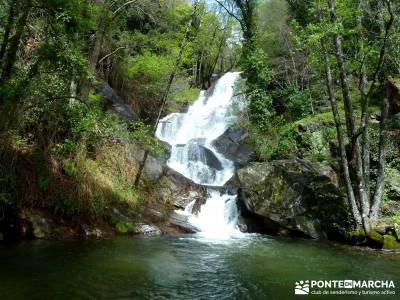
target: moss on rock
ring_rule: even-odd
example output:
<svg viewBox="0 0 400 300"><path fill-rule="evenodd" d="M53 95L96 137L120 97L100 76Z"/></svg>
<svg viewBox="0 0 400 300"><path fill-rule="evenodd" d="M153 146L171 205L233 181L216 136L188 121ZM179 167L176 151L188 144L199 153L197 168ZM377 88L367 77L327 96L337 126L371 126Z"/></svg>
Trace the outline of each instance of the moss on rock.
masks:
<svg viewBox="0 0 400 300"><path fill-rule="evenodd" d="M120 222L116 224L115 228L117 233L122 234L124 234L133 233L134 229L132 224L130 223Z"/></svg>
<svg viewBox="0 0 400 300"><path fill-rule="evenodd" d="M384 235L383 238L384 239L383 244L383 249L391 250L396 249L400 249L400 242L398 242L394 236L390 235Z"/></svg>
<svg viewBox="0 0 400 300"><path fill-rule="evenodd" d="M368 235L368 236L372 242L382 245L384 241L384 237L379 232L375 230L371 230Z"/></svg>

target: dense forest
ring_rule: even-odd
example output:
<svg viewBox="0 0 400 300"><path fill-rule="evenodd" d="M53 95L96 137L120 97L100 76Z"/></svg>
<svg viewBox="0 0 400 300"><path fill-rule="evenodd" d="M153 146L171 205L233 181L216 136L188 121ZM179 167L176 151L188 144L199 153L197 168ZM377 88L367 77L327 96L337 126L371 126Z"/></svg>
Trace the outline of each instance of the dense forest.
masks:
<svg viewBox="0 0 400 300"><path fill-rule="evenodd" d="M183 111L197 99L199 92L210 88L218 77L227 72L241 71L241 81L236 88L236 96L246 98L247 106L234 126L243 126L248 133L245 144L256 152L251 161L264 163L299 159L305 163L328 165L335 174L344 204L324 214L325 221L345 229L346 240L361 241L356 233L382 244L384 233L396 231L400 221L400 9L398 1L384 0L198 0L194 1L178 0L2 0L0 4L0 223L4 236L17 234L4 229L32 209L56 216L74 224L81 219L90 224L108 224L123 234L133 230L129 221L110 212L113 207L129 213L130 218L143 218L143 207L160 210L165 214L173 210L172 195L158 197L158 187L170 184L166 175L143 170L156 159L165 161L167 153L164 144L154 137L161 118L170 113ZM308 187L320 184L320 177L315 177Z"/></svg>

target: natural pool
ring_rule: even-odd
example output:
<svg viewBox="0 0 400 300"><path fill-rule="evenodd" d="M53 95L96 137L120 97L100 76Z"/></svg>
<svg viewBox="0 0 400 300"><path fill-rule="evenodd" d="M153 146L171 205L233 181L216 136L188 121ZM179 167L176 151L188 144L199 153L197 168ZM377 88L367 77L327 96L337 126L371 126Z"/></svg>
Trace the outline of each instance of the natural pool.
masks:
<svg viewBox="0 0 400 300"><path fill-rule="evenodd" d="M55 242L41 241L24 242L12 245L0 245L0 299L42 299L238 299L322 299L317 295L294 295L295 282L301 280L342 280L346 279L363 280L394 280L396 296L383 296L329 296L328 299L398 299L400 282L400 254L379 252L350 248L322 242L290 239L276 239L263 236L247 236L243 238L223 240L212 240L196 235L187 235L174 237L166 236L150 238L134 237L119 237L111 240Z"/></svg>

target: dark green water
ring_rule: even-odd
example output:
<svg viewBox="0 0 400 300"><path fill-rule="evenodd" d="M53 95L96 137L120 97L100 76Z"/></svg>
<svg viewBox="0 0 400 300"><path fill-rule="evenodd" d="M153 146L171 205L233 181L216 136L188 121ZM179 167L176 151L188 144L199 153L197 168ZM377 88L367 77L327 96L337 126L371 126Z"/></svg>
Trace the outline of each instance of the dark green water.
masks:
<svg viewBox="0 0 400 300"><path fill-rule="evenodd" d="M400 299L400 254L356 250L318 242L298 240L279 240L262 237L255 237L217 242L191 236L181 237L135 238L126 237L103 241L48 242L40 241L22 243L10 246L0 246L0 299L42 299L226 299ZM294 295L294 285L296 280L315 279L394 280L396 285L396 296L342 296Z"/></svg>

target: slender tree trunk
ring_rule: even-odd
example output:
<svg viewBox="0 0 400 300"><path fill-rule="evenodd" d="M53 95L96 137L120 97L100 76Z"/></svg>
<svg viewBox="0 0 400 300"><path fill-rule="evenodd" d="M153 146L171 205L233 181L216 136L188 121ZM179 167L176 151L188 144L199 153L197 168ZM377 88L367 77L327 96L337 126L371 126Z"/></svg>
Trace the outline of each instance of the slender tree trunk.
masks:
<svg viewBox="0 0 400 300"><path fill-rule="evenodd" d="M352 159L355 159L355 167L357 179L359 204L361 210L363 226L366 233L370 231L369 217L370 205L369 196L367 193L365 179L363 172L363 162L359 144L356 135L355 121L351 99L347 73L342 48L342 39L339 33L335 32L333 40L334 50L339 70L342 94L343 95L346 118L347 133L351 144ZM334 0L328 0L328 4L332 23L339 28L341 24L336 15Z"/></svg>
<svg viewBox="0 0 400 300"><path fill-rule="evenodd" d="M14 19L16 12L16 0L14 0L9 3L10 7L7 20L7 24L4 30L4 32L2 44L0 50L0 69L1 69L3 57L4 57L9 40L9 38L14 21Z"/></svg>
<svg viewBox="0 0 400 300"><path fill-rule="evenodd" d="M379 150L378 173L376 181L376 187L372 205L371 210L371 220L374 224L377 221L380 207L381 201L383 194L384 188L385 170L386 164L387 142L387 137L388 133L387 126L387 122L389 107L388 99L384 98L381 105L381 118L380 129Z"/></svg>
<svg viewBox="0 0 400 300"><path fill-rule="evenodd" d="M385 171L386 163L387 141L387 122L389 107L388 99L384 98L381 104L381 118L380 129L379 152L378 171L376 187L374 195L373 202L370 213L372 223L376 223L378 218L381 201L383 195L384 187ZM394 15L391 4L391 0L386 0L385 2L390 18L385 24L384 29L384 37L383 42L381 46L378 65L372 77L372 83L369 91L368 96L370 95L373 89L378 75L381 70L384 60L386 53L388 40L390 31L393 26L394 20Z"/></svg>
<svg viewBox="0 0 400 300"><path fill-rule="evenodd" d="M97 66L100 56L101 49L104 37L106 26L105 21L103 16L100 16L98 20L98 29L95 35L94 41L89 56L89 62L92 70L96 73ZM90 78L84 78L80 91L81 97L84 102L88 102L89 96L90 91L92 83ZM104 0L95 0L95 3L100 6L104 6Z"/></svg>
<svg viewBox="0 0 400 300"><path fill-rule="evenodd" d="M352 104L351 99L347 73L344 60L344 56L342 50L342 41L341 37L339 33L335 33L333 38L334 50L339 70L340 80L341 84L345 110L346 116L347 134L350 140L354 139L355 133L355 123ZM331 21L336 25L340 25L340 21L338 19L336 15L335 6L335 0L328 0L328 3L331 16Z"/></svg>
<svg viewBox="0 0 400 300"><path fill-rule="evenodd" d="M22 14L18 20L16 26L16 31L9 43L7 54L5 57L5 59L0 80L0 86L6 82L10 79L14 65L16 60L17 54L20 44L26 25L29 14L32 7L32 0L26 0L22 9Z"/></svg>
<svg viewBox="0 0 400 300"><path fill-rule="evenodd" d="M359 50L361 63L360 72L360 80L359 87L361 103L362 112L361 113L361 133L362 137L361 144L362 168L362 173L364 178L366 194L370 197L370 189L369 185L370 179L370 155L369 134L369 130L368 126L369 120L369 105L368 90L368 80L366 72L365 62L364 47L364 35L362 32L362 20L361 16L357 16L357 25L359 33ZM358 0L358 9L363 11L364 7L364 0Z"/></svg>
<svg viewBox="0 0 400 300"><path fill-rule="evenodd" d="M209 80L212 76L212 75L214 72L221 54L221 50L222 50L225 43L226 43L226 39L227 29L226 30L225 28L224 33L219 44L219 45L216 57L215 58L214 63L213 63L208 76Z"/></svg>
<svg viewBox="0 0 400 300"><path fill-rule="evenodd" d="M345 142L343 132L341 126L341 122L336 100L334 93L334 87L333 83L332 76L328 54L325 43L325 39L321 39L321 45L323 50L325 73L325 75L327 90L330 102L335 123L340 153L340 157L346 186L346 192L353 216L356 222L360 226L362 223L361 216L358 208L351 180L348 161L345 146Z"/></svg>

